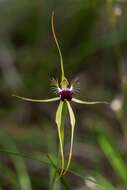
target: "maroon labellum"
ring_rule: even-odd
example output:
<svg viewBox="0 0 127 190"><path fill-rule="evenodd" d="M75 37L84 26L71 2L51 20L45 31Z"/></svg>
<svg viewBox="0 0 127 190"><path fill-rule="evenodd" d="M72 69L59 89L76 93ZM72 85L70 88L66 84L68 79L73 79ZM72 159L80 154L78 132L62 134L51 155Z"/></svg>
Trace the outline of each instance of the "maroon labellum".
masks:
<svg viewBox="0 0 127 190"><path fill-rule="evenodd" d="M68 88L69 89L62 89L64 90L61 89L58 94L59 94L60 97L62 101L66 100L71 101L73 95L73 91L72 90Z"/></svg>

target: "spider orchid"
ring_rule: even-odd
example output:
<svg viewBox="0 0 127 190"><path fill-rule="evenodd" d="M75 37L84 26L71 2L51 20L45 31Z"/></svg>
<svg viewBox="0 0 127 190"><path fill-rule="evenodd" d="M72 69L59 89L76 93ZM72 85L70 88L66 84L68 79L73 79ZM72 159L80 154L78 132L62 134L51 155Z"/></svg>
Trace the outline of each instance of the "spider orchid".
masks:
<svg viewBox="0 0 127 190"><path fill-rule="evenodd" d="M55 43L57 47L60 59L61 75L61 80L60 84L55 80L52 81L54 86L55 91L57 95L57 97L52 98L48 99L38 100L39 99L34 99L23 97L16 95L12 95L23 100L33 102L37 102L42 103L59 101L59 105L56 112L56 117L55 119L57 127L59 140L60 152L61 159L60 172L59 176L65 175L70 165L72 155L73 141L74 136L75 120L75 116L71 106L70 102L73 102L81 104L98 104L102 103L107 104L107 102L102 102L98 101L92 102L84 101L77 99L73 97L75 93L74 85L75 85L74 83L70 84L65 76L64 70L63 59L61 51L56 35L54 27L54 13L53 11L51 21L52 31ZM71 129L71 135L70 144L69 153L66 166L65 167L64 149L64 145L63 140L64 132L62 135L62 122L63 108L66 103L68 110L70 119Z"/></svg>

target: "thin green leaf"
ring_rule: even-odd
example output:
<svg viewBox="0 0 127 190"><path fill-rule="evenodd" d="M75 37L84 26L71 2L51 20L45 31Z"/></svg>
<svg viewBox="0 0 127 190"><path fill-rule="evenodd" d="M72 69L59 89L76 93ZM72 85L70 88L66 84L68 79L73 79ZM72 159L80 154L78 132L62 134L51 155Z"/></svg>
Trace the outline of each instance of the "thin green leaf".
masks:
<svg viewBox="0 0 127 190"><path fill-rule="evenodd" d="M11 157L12 159L16 170L17 176L19 180L20 185L22 190L32 190L32 187L29 175L28 175L24 160L22 157L13 157L13 155L11 155ZM4 134L3 132L1 133L0 134L0 143L6 150L7 146L9 149L13 149L16 152L20 154L20 153L15 143L9 136L10 135Z"/></svg>
<svg viewBox="0 0 127 190"><path fill-rule="evenodd" d="M60 47L55 33L54 24L54 12L52 12L52 18L51 23L53 36L58 50L60 58L60 62L61 66L62 77L61 81L63 81L65 77L64 72L63 59Z"/></svg>
<svg viewBox="0 0 127 190"><path fill-rule="evenodd" d="M97 173L95 173L95 177L94 175L97 185L98 184L101 190L115 190L114 186L104 177L101 175Z"/></svg>
<svg viewBox="0 0 127 190"><path fill-rule="evenodd" d="M51 155L47 154L47 157L49 161L50 165L50 168L51 166L52 170L54 170L54 171L51 176L50 189L52 190L56 189L54 190L59 189L60 189L60 187L59 180L57 180L59 175L59 170L58 165L55 160L54 162L54 158L51 157Z"/></svg>
<svg viewBox="0 0 127 190"><path fill-rule="evenodd" d="M60 98L58 97L56 97L48 99L40 100L28 98L20 96L13 94L15 95L11 95L13 96L20 99L27 101L34 102L43 103L44 101L44 103L48 102L52 102L60 100Z"/></svg>
<svg viewBox="0 0 127 190"><path fill-rule="evenodd" d="M65 190L70 190L68 183L66 181L62 175L60 178L60 181L63 186ZM54 162L54 161L48 153L47 157L52 166L56 171L56 173L60 174L59 173L58 169L55 163ZM51 189L53 189L52 187ZM57 179L57 178L56 177L56 179Z"/></svg>
<svg viewBox="0 0 127 190"><path fill-rule="evenodd" d="M68 169L70 165L72 155L73 143L74 134L75 122L75 116L71 106L69 102L70 101L66 101L69 113L71 126L71 139L70 146L69 155L66 168L63 174L64 176L68 170Z"/></svg>
<svg viewBox="0 0 127 190"><path fill-rule="evenodd" d="M103 133L101 132L98 136L98 140L99 144L103 151L105 155L106 155L115 171L116 171L116 173L121 179L126 187L127 189L127 167L125 162L122 157L122 156L117 148L114 146L113 145L108 138L104 133L105 131Z"/></svg>
<svg viewBox="0 0 127 190"><path fill-rule="evenodd" d="M17 176L15 172L12 168L8 167L9 166L1 161L0 163L0 167L1 175L3 172L5 177L6 175L6 180L8 184L9 181L10 186L8 187L10 187L14 190L20 189L19 188L19 184L17 182ZM2 190L1 187L0 190ZM2 186L2 181L1 184Z"/></svg>
<svg viewBox="0 0 127 190"><path fill-rule="evenodd" d="M84 101L74 98L72 98L72 101L80 104L92 104L90 105L95 104L110 104L108 102L104 101L96 101L94 102Z"/></svg>
<svg viewBox="0 0 127 190"><path fill-rule="evenodd" d="M56 121L58 133L60 146L61 161L61 168L60 177L62 175L64 168L64 155L63 148L62 137L60 128L61 128L62 113L63 106L64 102L62 101L60 101L56 114Z"/></svg>
<svg viewBox="0 0 127 190"><path fill-rule="evenodd" d="M43 158L43 161L41 158L41 160L36 157L32 156L34 155L30 156L32 155L28 155L21 153L17 152L5 149L0 149L0 152L4 154L16 156L21 157L32 160L36 161L41 162L44 164L44 163L47 164L46 158L47 157Z"/></svg>
<svg viewBox="0 0 127 190"><path fill-rule="evenodd" d="M49 155L47 155L43 156L39 154L40 155L33 156L24 154L17 152L16 153L13 149L12 151L5 149L0 149L0 152L7 155L12 155L16 157L22 157L26 159L34 160L40 162L40 163L49 165L51 162L47 162L49 161ZM77 171L74 171L70 169L67 171L70 172L70 173L83 179L84 181L84 175L81 176L78 172L77 174ZM55 165L54 164L54 168L58 170L57 166ZM47 159L48 157L48 161ZM59 174L59 171L58 172Z"/></svg>

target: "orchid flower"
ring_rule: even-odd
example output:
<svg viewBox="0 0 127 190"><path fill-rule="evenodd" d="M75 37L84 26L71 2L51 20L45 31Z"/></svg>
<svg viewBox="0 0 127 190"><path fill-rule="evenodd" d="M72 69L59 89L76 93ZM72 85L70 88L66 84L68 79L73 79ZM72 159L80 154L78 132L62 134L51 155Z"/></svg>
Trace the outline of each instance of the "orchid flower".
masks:
<svg viewBox="0 0 127 190"><path fill-rule="evenodd" d="M20 96L16 95L12 95L14 96L21 99L26 101L43 103L59 101L59 104L56 113L56 117L55 119L57 127L59 140L60 152L61 160L61 164L60 166L61 170L59 175L61 176L66 174L70 165L72 155L73 141L74 136L75 120L75 116L72 108L70 103L73 102L81 104L98 104L102 103L107 104L107 102L95 101L96 102L83 101L73 97L75 95L75 91L74 87L75 85L74 83L70 84L65 76L63 61L63 59L61 51L60 46L57 39L54 27L54 13L53 11L51 21L52 31L55 43L57 47L60 59L61 75L61 81L59 85L59 82L56 80L52 80L57 96L49 99L43 99L37 100L39 99L33 99ZM62 129L61 130L62 124L62 120L63 108L66 103L68 110L70 119L71 129L71 135L69 153L67 163L65 168L64 148Z"/></svg>

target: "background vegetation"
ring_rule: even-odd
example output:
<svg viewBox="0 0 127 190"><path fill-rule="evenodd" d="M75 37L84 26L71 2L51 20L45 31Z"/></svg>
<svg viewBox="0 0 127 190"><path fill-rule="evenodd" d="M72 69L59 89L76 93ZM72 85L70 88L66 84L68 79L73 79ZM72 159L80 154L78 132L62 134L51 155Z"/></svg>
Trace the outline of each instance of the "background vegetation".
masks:
<svg viewBox="0 0 127 190"><path fill-rule="evenodd" d="M58 182L54 190L67 189L79 190L96 189L106 190L115 189L122 190L127 189L127 105L127 19L127 0L66 0L62 1L54 0L1 0L0 3L0 104L0 190L46 190L51 189L51 179L54 168L52 162L46 158L47 153L51 155L54 161L56 160L58 151L58 140L56 126L54 120L57 104L58 103L44 104L29 103L18 100L10 95L15 93L24 96L34 98L42 98L53 97L53 93L50 88L51 77L60 78L60 73L59 56L55 45L51 31L51 14L54 9L55 12L55 22L57 34L63 53L66 76L71 80L78 76L80 83L80 93L75 95L84 100L105 100L111 103L109 106L101 105L72 105L76 114L76 125L73 156L71 167L67 175ZM66 153L68 148L70 130L67 117L66 126Z"/></svg>

